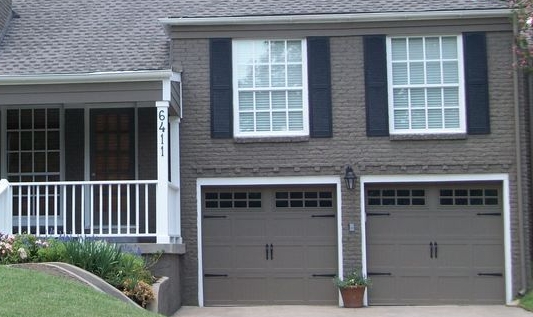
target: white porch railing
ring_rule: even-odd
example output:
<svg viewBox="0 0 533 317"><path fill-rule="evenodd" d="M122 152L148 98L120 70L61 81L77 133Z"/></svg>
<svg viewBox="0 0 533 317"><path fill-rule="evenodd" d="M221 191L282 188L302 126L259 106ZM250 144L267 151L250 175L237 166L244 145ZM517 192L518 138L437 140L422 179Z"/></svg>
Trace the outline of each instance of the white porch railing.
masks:
<svg viewBox="0 0 533 317"><path fill-rule="evenodd" d="M0 230L9 233L32 233L38 235L60 235L106 237L156 237L156 226L157 208L156 204L157 180L97 181L38 182L26 183L8 183L4 179L0 183L0 220L12 217L12 224L0 225Z"/></svg>

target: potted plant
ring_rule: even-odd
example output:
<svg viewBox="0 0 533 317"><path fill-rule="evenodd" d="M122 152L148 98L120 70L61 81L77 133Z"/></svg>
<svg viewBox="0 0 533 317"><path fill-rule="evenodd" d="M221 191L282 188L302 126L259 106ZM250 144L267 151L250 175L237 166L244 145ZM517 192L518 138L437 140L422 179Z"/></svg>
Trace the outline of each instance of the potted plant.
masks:
<svg viewBox="0 0 533 317"><path fill-rule="evenodd" d="M355 308L363 306L363 302L364 294L366 289L370 284L370 280L363 274L362 274L361 270L356 269L344 275L344 278L336 277L335 276L334 283L340 290L344 305L345 308Z"/></svg>

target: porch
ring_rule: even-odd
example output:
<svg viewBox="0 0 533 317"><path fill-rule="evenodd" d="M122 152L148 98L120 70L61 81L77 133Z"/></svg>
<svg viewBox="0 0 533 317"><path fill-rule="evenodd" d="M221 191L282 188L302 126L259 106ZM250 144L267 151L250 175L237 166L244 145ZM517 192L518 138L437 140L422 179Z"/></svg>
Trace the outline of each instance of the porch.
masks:
<svg viewBox="0 0 533 317"><path fill-rule="evenodd" d="M78 236L99 237L125 243L181 243L179 176L179 124L181 116L181 75L170 71L141 71L137 72L93 73L74 75L35 76L31 78L14 76L0 82L3 86L0 97L0 233L31 233L40 236Z"/></svg>

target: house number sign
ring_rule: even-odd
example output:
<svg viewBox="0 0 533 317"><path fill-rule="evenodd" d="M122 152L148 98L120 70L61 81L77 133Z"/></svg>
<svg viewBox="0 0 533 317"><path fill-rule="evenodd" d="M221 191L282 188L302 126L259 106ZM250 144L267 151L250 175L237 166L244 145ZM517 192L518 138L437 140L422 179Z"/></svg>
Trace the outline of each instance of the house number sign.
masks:
<svg viewBox="0 0 533 317"><path fill-rule="evenodd" d="M158 130L160 131L160 138L159 143L161 152L161 156L164 157L164 139L165 127L165 123L166 115L165 110L160 110L158 116L159 122L159 126Z"/></svg>

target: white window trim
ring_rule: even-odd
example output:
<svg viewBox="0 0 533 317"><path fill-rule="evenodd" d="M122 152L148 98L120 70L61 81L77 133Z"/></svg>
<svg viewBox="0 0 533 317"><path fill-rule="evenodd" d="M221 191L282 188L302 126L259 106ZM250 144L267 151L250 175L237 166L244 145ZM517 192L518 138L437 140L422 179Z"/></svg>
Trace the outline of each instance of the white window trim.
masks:
<svg viewBox="0 0 533 317"><path fill-rule="evenodd" d="M387 65L388 108L389 122L389 130L391 135L409 135L432 134L462 134L466 133L466 107L465 84L464 56L463 47L463 39L461 34L427 34L425 35L421 35L387 36L386 41ZM443 128L439 129L394 129L394 99L393 91L394 89L392 79L393 79L392 68L392 58L391 41L395 38L415 38L418 37L457 37L458 59L458 72L459 81L458 85L459 93L459 128L451 129L447 129ZM431 85L424 84L419 87L431 87ZM442 87L446 84L438 84L434 87Z"/></svg>
<svg viewBox="0 0 533 317"><path fill-rule="evenodd" d="M302 93L303 131L276 131L254 132L239 132L239 120L238 85L237 70L236 66L237 62L236 54L232 53L232 70L233 76L232 80L233 100L233 133L234 137L245 138L283 137L288 137L309 136L309 108L308 85L308 71L307 48L307 43L305 38L285 38L281 39L261 38L244 38L242 39L232 40L232 52L235 52L235 43L239 41L254 40L267 40L271 41L276 40L281 40L286 41L297 40L302 42Z"/></svg>

